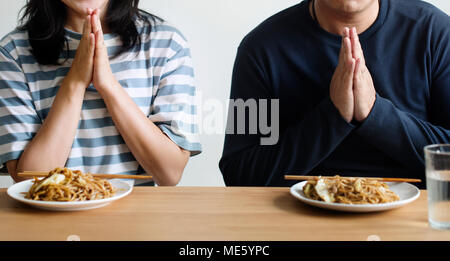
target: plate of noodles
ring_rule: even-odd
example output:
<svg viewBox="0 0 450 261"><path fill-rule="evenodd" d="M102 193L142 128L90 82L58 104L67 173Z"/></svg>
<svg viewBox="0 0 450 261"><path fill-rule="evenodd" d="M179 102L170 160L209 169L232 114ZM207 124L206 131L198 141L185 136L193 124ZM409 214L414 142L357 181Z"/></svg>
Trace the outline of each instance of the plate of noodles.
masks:
<svg viewBox="0 0 450 261"><path fill-rule="evenodd" d="M307 204L318 207L333 210L349 212L371 212L388 210L400 207L412 202L418 198L420 194L420 190L415 186L409 183L401 182L381 182L376 180L363 178L348 178L336 176L337 177L320 177L314 180L300 182L289 188L292 195L301 201Z"/></svg>
<svg viewBox="0 0 450 261"><path fill-rule="evenodd" d="M107 180L94 177L90 174L79 171L75 171L65 168L58 168L48 173L47 177L31 180L27 180L13 185L7 190L7 194L14 199L37 208L55 211L75 211L99 208L107 205L114 201L127 196L133 189L132 185L122 180Z"/></svg>

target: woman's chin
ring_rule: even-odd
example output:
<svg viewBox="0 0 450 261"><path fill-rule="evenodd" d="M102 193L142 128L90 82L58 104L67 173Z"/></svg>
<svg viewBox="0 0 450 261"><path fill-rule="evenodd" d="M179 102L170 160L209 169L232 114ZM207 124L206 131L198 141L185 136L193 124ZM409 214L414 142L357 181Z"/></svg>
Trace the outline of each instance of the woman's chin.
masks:
<svg viewBox="0 0 450 261"><path fill-rule="evenodd" d="M103 10L107 5L109 1L107 0L63 0L62 2L70 9L74 12L81 16L87 15L89 9L92 10L98 9Z"/></svg>

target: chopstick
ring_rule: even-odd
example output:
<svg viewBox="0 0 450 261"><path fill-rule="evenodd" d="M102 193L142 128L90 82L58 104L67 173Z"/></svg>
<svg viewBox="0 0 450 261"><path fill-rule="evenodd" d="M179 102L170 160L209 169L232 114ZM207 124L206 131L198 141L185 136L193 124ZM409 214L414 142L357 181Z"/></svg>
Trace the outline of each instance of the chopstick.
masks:
<svg viewBox="0 0 450 261"><path fill-rule="evenodd" d="M90 174L94 177L104 179L152 179L152 176L146 175L133 175L113 174ZM33 171L25 171L18 173L19 178L20 177L26 178L39 177L45 177L47 176L49 172Z"/></svg>
<svg viewBox="0 0 450 261"><path fill-rule="evenodd" d="M288 180L316 180L320 178L362 178L371 180L375 180L385 182L401 182L418 183L422 181L419 179L399 178L388 178L368 177L367 178L361 177L343 177L323 176L309 176L289 175L285 175L285 179Z"/></svg>

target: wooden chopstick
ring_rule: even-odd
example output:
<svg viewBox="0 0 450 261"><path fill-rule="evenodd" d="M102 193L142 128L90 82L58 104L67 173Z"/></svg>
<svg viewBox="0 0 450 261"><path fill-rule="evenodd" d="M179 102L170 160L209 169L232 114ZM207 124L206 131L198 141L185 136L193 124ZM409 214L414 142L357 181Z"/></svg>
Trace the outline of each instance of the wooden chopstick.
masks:
<svg viewBox="0 0 450 261"><path fill-rule="evenodd" d="M146 175L133 175L113 174L90 174L93 176L97 178L106 179L152 179L152 176ZM49 172L31 171L25 171L18 173L19 178L20 177L28 178L37 177L45 177L47 176Z"/></svg>
<svg viewBox="0 0 450 261"><path fill-rule="evenodd" d="M309 176L289 175L285 175L285 179L288 180L316 180L320 178L365 178L363 177L344 177L324 176ZM375 180L385 182L401 182L418 183L422 181L419 179L398 178L384 178L372 177L368 177L364 179Z"/></svg>

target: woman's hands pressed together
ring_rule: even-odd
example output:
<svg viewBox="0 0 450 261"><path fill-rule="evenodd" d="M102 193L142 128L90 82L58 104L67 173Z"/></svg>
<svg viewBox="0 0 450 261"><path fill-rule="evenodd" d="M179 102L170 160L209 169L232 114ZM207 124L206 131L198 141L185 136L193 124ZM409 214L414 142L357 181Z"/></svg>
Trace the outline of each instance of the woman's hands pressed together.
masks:
<svg viewBox="0 0 450 261"><path fill-rule="evenodd" d="M96 42L96 38L93 24L96 12L88 9L83 22L83 33L71 67L58 90L48 114L45 120L36 135L27 146L19 159L15 161L8 162L7 166L11 176L17 181L21 181L17 175L17 171L31 170L40 171L49 171L58 166L65 166L71 151L72 145L77 132L86 88L93 82L95 68Z"/></svg>
<svg viewBox="0 0 450 261"><path fill-rule="evenodd" d="M72 26L77 32L82 31L82 35L70 69L58 88L47 116L34 137L27 145L19 159L7 162L8 171L16 181L22 180L16 174L21 171L48 171L60 166L65 166L72 152L72 147L77 136L87 87L93 84L104 103L107 111L121 137L139 165L149 174L153 176L154 181L159 185L176 185L179 181L191 153L183 149L170 139L148 116L135 102L126 89L122 87L113 74L109 59L108 50L105 44L99 9L86 9L85 13L72 18Z"/></svg>
<svg viewBox="0 0 450 261"><path fill-rule="evenodd" d="M78 83L86 88L92 83L99 92L117 83L111 69L108 54L107 48L104 42L103 32L100 17L100 10L94 10L88 9L83 28L83 34L70 70L66 78L73 83Z"/></svg>
<svg viewBox="0 0 450 261"><path fill-rule="evenodd" d="M180 179L189 157L189 152L182 149L166 136L141 110L136 104L127 92L116 79L112 72L109 60L107 48L104 42L104 38L99 10L95 10L90 14L91 33L90 37L94 36L94 52L88 54L92 56L92 83L101 96L112 119L117 129L133 155L146 172L153 176L154 181L159 185L176 185Z"/></svg>

